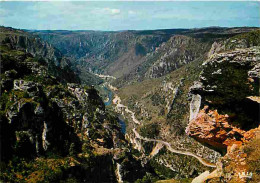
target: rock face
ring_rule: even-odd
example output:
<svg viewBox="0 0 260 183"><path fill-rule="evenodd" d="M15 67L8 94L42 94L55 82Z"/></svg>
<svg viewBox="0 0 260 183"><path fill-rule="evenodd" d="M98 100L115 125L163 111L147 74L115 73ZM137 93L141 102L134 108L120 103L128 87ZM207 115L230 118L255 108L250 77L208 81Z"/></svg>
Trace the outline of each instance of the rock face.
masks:
<svg viewBox="0 0 260 183"><path fill-rule="evenodd" d="M213 108L219 109L221 112L224 111L232 115L233 121L239 121L240 119L239 115L248 114L250 113L249 108L251 106L250 110L255 111L255 107L258 104L251 100L250 100L249 96L258 96L259 88L259 78L257 70L260 60L260 56L259 47L254 47L246 49L232 51L215 55L204 63L204 67L203 71L200 76L200 81L190 88L190 93L196 95L198 94L202 96L202 105L206 104ZM250 124L254 125L257 118L253 113L247 124L239 123L241 128L250 128ZM246 107L241 104L252 104ZM231 114L232 111L236 113L235 116Z"/></svg>
<svg viewBox="0 0 260 183"><path fill-rule="evenodd" d="M226 104L231 102L243 100L246 96L253 95L257 95L258 90L257 86L258 82L257 83L258 78L252 75L251 69L255 70L254 68L259 64L260 56L259 47L252 48L239 50L218 54L214 56L210 59L204 63L204 69L201 75L200 79L204 87L202 92L205 92L207 96L207 101L211 101L212 104ZM210 93L214 93L218 98L210 98Z"/></svg>
<svg viewBox="0 0 260 183"><path fill-rule="evenodd" d="M160 57L154 62L146 73L146 77L151 78L156 78L164 75L171 72L172 71L177 69L184 65L197 59L201 57L208 51L210 44L205 44L194 38L184 36L177 35L172 37L167 42L163 44L156 50L155 54L157 53Z"/></svg>
<svg viewBox="0 0 260 183"><path fill-rule="evenodd" d="M194 98L199 95L201 99L200 111L196 114L193 106L199 107L193 99L190 105L190 114L195 117L191 118L186 131L188 135L204 145L219 152L224 156L218 160L217 167L217 174L209 174L205 179L216 183L220 177L226 181L246 182L247 179L253 179L243 176L249 169L250 165L247 159L253 158L245 150L248 144L255 139L259 130L260 121L257 115L259 115L259 71L258 69L260 61L260 47L249 47L251 48L240 49L211 55L209 59L203 64L203 70L200 76L200 80L193 85L190 89L190 94Z"/></svg>
<svg viewBox="0 0 260 183"><path fill-rule="evenodd" d="M192 99L190 103L190 116L189 121L193 120L197 115L199 111L201 104L201 97L198 93L197 95L192 95Z"/></svg>
<svg viewBox="0 0 260 183"><path fill-rule="evenodd" d="M122 165L119 171L122 175L121 179L125 181L133 182L137 179L143 177L146 172L146 168L142 167L140 161L132 156L131 152L131 148L121 132L121 128L119 124L117 116L107 111L104 104L97 91L93 86L81 85L78 83L69 83L66 78L61 79L52 75L48 65L56 61L45 62L20 48L23 41L29 44L30 38L16 38L19 40L8 42L2 42L0 46L1 68L1 80L0 115L1 121L0 125L1 155L1 167L0 180L6 182L57 182L62 180L66 181L81 182L116 182L117 178L115 168L117 163ZM137 172L133 177L129 171L133 169L142 170ZM16 35L11 34L6 37L12 37ZM20 166L25 167L20 169L15 168ZM116 155L120 155L119 159Z"/></svg>
<svg viewBox="0 0 260 183"><path fill-rule="evenodd" d="M73 64L75 60L70 57L66 57L57 49L50 44L45 41L41 40L37 35L34 35L24 31L0 26L1 37L0 40L0 44L11 49L24 52L33 57L37 58L41 63L45 63L46 68L50 74L56 77L62 82L74 82L79 83L79 82L91 85L92 84L96 84L101 82L101 80L93 74L90 73L86 70L84 71L79 68L76 68ZM34 72L40 71L44 72L42 67L41 69L37 68L37 63L29 63L32 68L34 68ZM21 58L21 55L18 56Z"/></svg>
<svg viewBox="0 0 260 183"><path fill-rule="evenodd" d="M49 87L47 90L43 91L43 85L32 81L16 80L14 82L14 88L10 97L9 102L11 102L10 106L6 106L6 116L9 122L9 126L16 135L16 139L20 139L16 134L24 133L23 138L33 139L31 142L31 152L27 154L33 155L33 152L37 152L37 154L44 154L44 152L55 150L67 154L70 143L74 143L80 148L79 140L76 134L85 132L89 128L94 128L95 124L90 124L89 120L93 120L95 114L97 120L101 122L106 118L105 116L104 105L94 89L87 90L83 88L75 87L76 92L71 92L67 89L63 87ZM113 145L112 141L108 139L103 144L108 147ZM90 131L88 134L90 138L96 133ZM83 90L85 93L78 93L77 90ZM63 129L62 131L56 130L59 128ZM86 100L78 100L83 98ZM22 144L20 148L24 148ZM85 113L80 112L85 110ZM29 151L25 149L22 151Z"/></svg>
<svg viewBox="0 0 260 183"><path fill-rule="evenodd" d="M219 153L225 154L227 150L227 147L231 146L234 143L240 143L244 142L250 138L251 136L246 135L246 131L240 129L236 127L231 125L229 120L230 120L228 115L220 115L217 111L217 110L212 111L208 109L208 106L205 106L190 123L186 131L188 135L193 137L194 138L198 141L215 150L221 152Z"/></svg>
<svg viewBox="0 0 260 183"><path fill-rule="evenodd" d="M116 77L121 77L124 73L128 73L130 69L131 70L138 64L142 61L142 57L143 57L149 52L153 51L157 47L163 42L169 39L170 35L162 33L154 33L154 34L131 31L110 32L90 31L78 31L76 32L68 31L64 34L60 32L53 31L45 32L39 32L41 31L35 33L48 42L54 45L65 55L76 57L77 61L76 65L83 67L87 70L91 70L96 73L104 72L104 70L106 74L112 75Z"/></svg>
<svg viewBox="0 0 260 183"><path fill-rule="evenodd" d="M51 61L57 66L61 65L62 55L60 51L56 49L46 42L42 41L39 37L33 36L33 35L20 30L16 30L11 28L0 27L1 32L5 35L1 35L1 43L6 45L7 46L12 49L19 50L26 50L26 52L33 54L34 57L39 56L43 56L45 60Z"/></svg>
<svg viewBox="0 0 260 183"><path fill-rule="evenodd" d="M251 111L257 113L258 107L258 103L250 99L250 96L258 96L259 88L259 79L257 70L260 60L260 51L258 46L246 49L232 51L215 55L205 62L203 71L200 76L200 82L195 83L195 85L190 88L190 92L193 96L202 95L202 105L209 105L210 111L208 111L208 107L201 111L196 118L191 118L190 124L186 131L189 135L200 141L204 141L208 138L209 141L206 143L222 152L227 147L224 143L228 136L231 140L236 137L242 139L243 135L242 129L246 130L258 126L259 122L256 115L250 112ZM191 106L191 114L194 114L194 109L195 103L192 99ZM220 136L219 139L210 139L214 137ZM200 137L200 130L204 130ZM224 137L217 133L222 133L225 137ZM210 143L217 143L221 143L213 145ZM238 128L242 130L239 132ZM233 135L229 136L232 132ZM217 109L217 111L212 109Z"/></svg>
<svg viewBox="0 0 260 183"><path fill-rule="evenodd" d="M109 74L121 79L116 81L118 86L123 85L134 80L143 80L145 75L148 78L154 78L163 76L180 67L199 58L207 53L210 49L211 44L216 41L216 45L223 37L228 38L237 34L254 30L255 28L207 28L203 29L183 29L161 30L137 31L104 32L100 31L32 31L32 32L60 50L64 55L75 58L75 65L81 72L79 73L80 77L84 75L82 72L91 70L96 73ZM212 53L220 50L218 49L212 49Z"/></svg>
<svg viewBox="0 0 260 183"><path fill-rule="evenodd" d="M42 90L37 83L35 83L31 81L18 80L14 80L14 87L13 85L14 90L18 90L23 91L28 93L30 97L34 96L39 95L40 91L41 90Z"/></svg>
<svg viewBox="0 0 260 183"><path fill-rule="evenodd" d="M38 58L41 63L45 63L49 72L63 82L79 82L78 75L77 77L73 71L72 73L71 64L71 60L63 56L61 52L46 42L43 41L38 37L23 31L10 28L0 27L0 31L2 35L0 39L0 45L1 45L10 49L19 51L24 52L32 57ZM29 63L31 68L34 68L34 71L40 70L34 65L38 63ZM14 54L12 55L22 59L23 55Z"/></svg>

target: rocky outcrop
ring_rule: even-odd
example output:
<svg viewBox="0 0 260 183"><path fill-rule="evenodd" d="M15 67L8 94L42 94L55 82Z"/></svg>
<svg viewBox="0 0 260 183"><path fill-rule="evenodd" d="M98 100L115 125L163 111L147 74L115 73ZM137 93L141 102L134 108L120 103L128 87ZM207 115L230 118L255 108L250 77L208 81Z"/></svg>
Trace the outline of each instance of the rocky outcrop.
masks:
<svg viewBox="0 0 260 183"><path fill-rule="evenodd" d="M10 28L0 27L0 31L4 34L1 37L1 44L3 44L7 46L12 49L19 50L24 50L28 53L30 53L35 57L39 56L44 57L44 59L48 61L52 61L56 66L60 66L61 62L62 56L61 52L53 47L49 44L48 43L43 41L38 37L28 33L21 30L15 29Z"/></svg>
<svg viewBox="0 0 260 183"><path fill-rule="evenodd" d="M210 57L215 54L218 53L224 49L224 46L223 41L219 42L216 42L216 41L212 44L211 48L208 53L208 57Z"/></svg>
<svg viewBox="0 0 260 183"><path fill-rule="evenodd" d="M259 75L260 47L252 47L244 49L239 49L212 55L203 65L203 70L200 76L200 80L193 85L190 89L190 94L193 99L199 95L201 99L201 105L192 100L190 106L190 114L192 116L185 132L190 136L204 145L213 149L219 152L223 155L218 161L217 168L214 172L202 174L192 181L205 180L216 182L220 179L227 181L246 182L247 179L253 179L245 174L248 170L249 165L247 159L250 155L244 150L248 143L254 140L259 130L259 119L257 116L259 113ZM194 108L201 109L198 113Z"/></svg>
<svg viewBox="0 0 260 183"><path fill-rule="evenodd" d="M206 28L202 31L199 29L183 29L161 30L137 31L101 32L103 31L30 31L39 37L60 50L64 55L76 58L73 62L78 69L81 80L87 80L87 76L84 72L89 71L100 74L108 74L116 77L116 86L125 85L129 82L135 80L143 80L145 75L148 78L153 78L163 76L180 67L199 58L205 60L201 56L206 56L213 42L220 43L224 38L228 38L237 34L251 31L257 28Z"/></svg>
<svg viewBox="0 0 260 183"><path fill-rule="evenodd" d="M128 73L137 65L141 62L143 57L148 53L154 51L157 46L163 42L169 39L169 35L157 33L153 34L133 31L106 32L96 31L65 31L65 34L61 34L61 32L52 31L46 32L39 32L34 33L38 35L43 39L58 48L65 55L76 58L76 65L86 70L90 70L98 74L102 73L112 75L116 77L121 77L123 74Z"/></svg>
<svg viewBox="0 0 260 183"><path fill-rule="evenodd" d="M192 95L192 98L190 104L190 114L189 121L192 121L197 115L200 109L201 103L201 97L198 93L197 95Z"/></svg>
<svg viewBox="0 0 260 183"><path fill-rule="evenodd" d="M232 118L238 118L235 120L239 120L239 115L242 115L246 113L250 113L248 107L253 107L249 109L255 111L254 106L258 105L247 97L252 96L258 96L259 88L259 82L258 67L260 59L260 54L259 47L251 47L253 48L244 49L218 54L214 56L208 60L203 64L204 69L200 76L200 81L190 88L190 93L193 95L202 95L202 106L206 104L214 108L224 111L228 112L228 110L235 112L236 116L232 116ZM252 119L250 123L246 124L248 128L250 124L254 125L254 121L256 121L257 116L251 115ZM246 128L243 123L239 123L241 128ZM243 104L251 104L245 108Z"/></svg>
<svg viewBox="0 0 260 183"><path fill-rule="evenodd" d="M30 97L34 96L39 95L42 90L38 84L31 81L18 80L14 80L14 84L13 88L14 90L18 90L23 91L28 93Z"/></svg>
<svg viewBox="0 0 260 183"><path fill-rule="evenodd" d="M45 65L49 73L59 79L59 81L66 82L79 82L79 79L74 72L78 72L75 69L73 73L71 59L64 57L60 51L38 37L21 30L3 27L0 27L1 37L0 41L0 45L12 50L16 50L21 53L27 53L22 55L16 54L11 55L14 56L19 57L20 60L24 59L24 56L28 56L37 58L41 63ZM33 68L33 72L37 72L40 70L46 73L42 67L41 69L37 68L37 63L33 63L33 60L29 60L32 62L23 64L30 64L30 67Z"/></svg>
<svg viewBox="0 0 260 183"><path fill-rule="evenodd" d="M132 182L144 176L146 170L135 173L135 176L131 176L130 170L135 169L142 169L140 161L135 158L130 154L131 148L121 132L121 128L116 115L107 111L104 104L97 91L93 86L82 85L75 83L62 83L61 80L52 75L45 62L22 49L15 47L8 47L7 43L2 44L0 48L1 66L1 81L2 91L0 99L0 115L1 121L0 125L1 155L1 165L0 180L6 182L56 182L73 178L77 182L116 182L116 171L115 167L117 163L121 164L120 173L122 172L122 180ZM118 160L114 155L118 152L122 154ZM27 168L15 169L14 167L27 166ZM59 171L54 171L53 167L58 166ZM51 172L47 172L49 165ZM43 164L50 161L54 163ZM12 167L15 170L11 172Z"/></svg>
<svg viewBox="0 0 260 183"><path fill-rule="evenodd" d="M227 148L233 144L240 144L247 141L253 137L245 131L234 126L230 125L230 120L228 115L222 115L217 112L217 110L212 111L208 109L208 106L205 106L197 115L195 119L192 120L186 130L187 134L192 137L196 139L196 140L217 151L222 152L220 153L225 154L227 150Z"/></svg>

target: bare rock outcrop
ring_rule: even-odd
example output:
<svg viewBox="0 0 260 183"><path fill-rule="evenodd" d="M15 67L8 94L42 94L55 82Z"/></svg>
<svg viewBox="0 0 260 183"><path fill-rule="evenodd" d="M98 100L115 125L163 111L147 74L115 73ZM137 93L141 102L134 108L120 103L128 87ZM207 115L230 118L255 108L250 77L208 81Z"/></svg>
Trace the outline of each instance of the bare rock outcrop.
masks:
<svg viewBox="0 0 260 183"><path fill-rule="evenodd" d="M225 153L228 146L232 145L232 141L240 141L247 130L260 126L257 115L259 107L258 97L259 93L259 77L260 47L251 47L253 48L242 49L218 54L213 56L203 64L204 68L200 76L200 81L195 83L190 89L190 95L193 97L190 105L190 123L186 130L187 134L204 144L220 152ZM205 108L198 113L198 108Z"/></svg>
<svg viewBox="0 0 260 183"><path fill-rule="evenodd" d="M241 182L246 182L247 179L253 179L247 173L250 169L250 159L256 158L246 151L247 144L254 140L259 132L259 106L260 102L259 93L259 74L260 52L260 47L250 47L252 48L240 49L213 55L203 64L203 70L200 76L200 80L193 85L190 89L190 94L192 98L190 106L190 121L185 131L188 135L204 145L216 151L220 152L223 156L218 161L217 172L216 176L208 173L198 178L212 182L217 182L220 178L228 182L232 181ZM252 151L256 151L255 146ZM199 100L198 96L202 97ZM201 109L198 113L198 109Z"/></svg>
<svg viewBox="0 0 260 183"><path fill-rule="evenodd" d="M246 141L253 137L253 134L247 133L246 131L236 127L231 124L230 123L230 119L228 115L227 114L223 115L219 114L216 109L215 111L209 110L209 106L205 106L198 114L196 118L192 120L186 130L187 134L192 137L198 141L215 150L218 151L223 154L226 153L227 148L233 145L234 144L241 144Z"/></svg>

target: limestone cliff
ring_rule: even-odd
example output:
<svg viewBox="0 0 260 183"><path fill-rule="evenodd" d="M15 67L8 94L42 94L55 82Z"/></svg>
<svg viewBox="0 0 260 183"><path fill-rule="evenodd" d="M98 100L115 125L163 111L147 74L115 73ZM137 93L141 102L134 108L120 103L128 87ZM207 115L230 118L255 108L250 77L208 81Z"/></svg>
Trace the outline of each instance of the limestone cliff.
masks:
<svg viewBox="0 0 260 183"><path fill-rule="evenodd" d="M70 79L56 77L52 73L48 65L56 62L51 58L46 60L39 55L30 53L26 51L27 46L20 48L21 40L29 44L31 39L23 35L16 36L16 30L10 29L5 39L0 46L1 70L1 80L0 115L1 121L0 126L1 131L0 135L1 147L1 167L0 180L4 182L57 182L61 181L68 182L115 182L120 178L126 181L132 182L139 178L142 178L147 170L141 166L140 161L131 154L131 147L125 139L120 127L119 120L116 115L106 109L102 100L93 86L81 85L78 83L69 83ZM54 67L60 70L63 74L69 71L64 72L62 67ZM120 174L118 175L116 165L120 165ZM135 170L141 170L132 175L130 174ZM18 31L19 34L25 34L24 32ZM44 44L39 41L39 46ZM49 51L42 48L41 48L45 52ZM36 49L35 45L31 47ZM9 39L12 41L5 41Z"/></svg>
<svg viewBox="0 0 260 183"><path fill-rule="evenodd" d="M155 62L151 65L149 69L146 73L145 76L149 78L156 78L165 75L170 72L179 68L182 66L187 64L201 57L203 57L210 47L210 42L207 43L201 42L201 40L189 37L187 36L177 35L172 37L167 41L167 42L161 45L157 49L154 54L158 54L159 55Z"/></svg>
<svg viewBox="0 0 260 183"><path fill-rule="evenodd" d="M200 102L191 101L190 109L193 117L191 118L188 126L186 132L189 136L195 139L205 145L217 151L221 152L224 157L220 158L217 169L218 173L214 176L230 181L244 182L247 180L259 181L258 172L260 170L254 169L255 178L242 176L243 172L251 170L248 161L251 158L250 153L246 153L246 148L251 142L258 138L259 128L260 123L259 118L259 77L260 47L251 47L249 48L239 49L212 55L203 65L203 70L200 76L200 80L193 85L190 89L190 93L193 98L197 97ZM215 178L208 176L214 182L221 181ZM259 162L259 156L255 157ZM230 173L228 177L224 174Z"/></svg>
<svg viewBox="0 0 260 183"><path fill-rule="evenodd" d="M102 81L95 76L87 71L88 70L84 71L80 70L74 66L75 59L69 57L65 57L59 50L52 46L52 44L46 42L41 39L36 35L31 34L22 30L4 27L0 26L0 34L1 32L0 41L0 45L3 45L8 48L16 50L23 51L31 55L39 60L47 66L48 71L62 82L71 82L82 83L91 85L92 84L96 84Z"/></svg>

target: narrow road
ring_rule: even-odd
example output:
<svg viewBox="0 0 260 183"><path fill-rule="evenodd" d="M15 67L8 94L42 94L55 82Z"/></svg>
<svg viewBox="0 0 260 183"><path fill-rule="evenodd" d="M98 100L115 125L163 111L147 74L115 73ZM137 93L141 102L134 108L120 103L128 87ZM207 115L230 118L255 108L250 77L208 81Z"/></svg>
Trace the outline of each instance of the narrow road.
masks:
<svg viewBox="0 0 260 183"><path fill-rule="evenodd" d="M141 123L136 119L135 114L133 111L129 110L129 108L121 103L121 101L120 97L116 94L114 94L113 104L116 105L115 109L117 112L121 112L123 108L125 112L129 114L130 114L131 118L132 118L133 122L139 125ZM114 89L118 90L114 87L111 87L111 85L109 86L111 90L116 90Z"/></svg>
<svg viewBox="0 0 260 183"><path fill-rule="evenodd" d="M166 146L169 151L173 153L185 155L190 156L195 158L201 163L205 166L214 168L217 166L213 163L211 163L204 159L200 157L195 154L190 152L177 150L172 148L170 144L167 142L161 140L151 139L144 137L143 137L137 132L135 128L132 129L132 130L136 137L136 138L149 142L157 142L162 144ZM140 123L141 122L137 120L135 116L135 113L129 110L127 106L123 105L119 96L115 94L114 97L115 97L113 100L113 104L115 104L118 111L118 112L121 111L120 108L122 109L123 108L126 110L124 111L128 113L132 116L131 117L135 124L139 125ZM118 88L112 87L110 84L110 89L116 91L117 89Z"/></svg>
<svg viewBox="0 0 260 183"><path fill-rule="evenodd" d="M177 154L180 154L194 157L195 158L201 163L206 166L214 168L217 166L213 163L211 163L200 157L190 152L177 150L172 148L170 144L167 142L161 140L151 139L144 137L143 137L137 132L135 128L134 127L133 131L136 137L142 140L149 142L157 142L165 145L169 151Z"/></svg>

